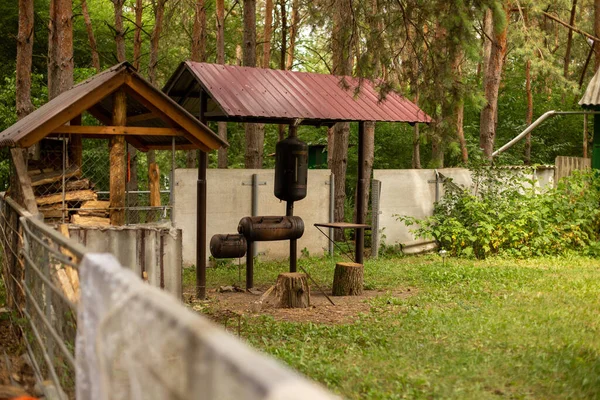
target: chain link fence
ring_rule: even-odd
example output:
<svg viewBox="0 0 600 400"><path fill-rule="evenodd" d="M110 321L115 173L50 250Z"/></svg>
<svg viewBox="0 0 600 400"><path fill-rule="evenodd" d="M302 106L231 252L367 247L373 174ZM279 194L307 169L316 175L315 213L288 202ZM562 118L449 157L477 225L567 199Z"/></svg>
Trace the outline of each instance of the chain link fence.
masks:
<svg viewBox="0 0 600 400"><path fill-rule="evenodd" d="M79 141L63 137L45 139L40 153L29 161L29 172L40 211L48 223L70 223L101 226L110 224L110 176L109 139L84 139ZM125 175L123 179L126 185L125 220L126 225L142 223L158 223L171 220L172 212L171 178L174 167L185 164L184 152L167 150L144 152L137 151L133 146L128 145L125 155Z"/></svg>

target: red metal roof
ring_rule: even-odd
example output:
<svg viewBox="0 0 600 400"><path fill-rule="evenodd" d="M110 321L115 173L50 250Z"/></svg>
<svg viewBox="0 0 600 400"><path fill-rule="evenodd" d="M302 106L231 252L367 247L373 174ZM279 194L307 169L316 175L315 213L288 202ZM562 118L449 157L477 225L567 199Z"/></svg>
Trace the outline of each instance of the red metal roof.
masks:
<svg viewBox="0 0 600 400"><path fill-rule="evenodd" d="M357 78L320 74L191 62L182 63L165 87L166 91L189 111L198 110L197 89L194 93L190 84L191 78L184 73L188 70L216 104L220 110L210 107L207 116L211 119L217 119L271 121L301 119L306 123L322 123L342 121L364 121L415 122L428 123L432 119L416 105L397 93L389 93L382 101L372 81L364 79L360 84Z"/></svg>

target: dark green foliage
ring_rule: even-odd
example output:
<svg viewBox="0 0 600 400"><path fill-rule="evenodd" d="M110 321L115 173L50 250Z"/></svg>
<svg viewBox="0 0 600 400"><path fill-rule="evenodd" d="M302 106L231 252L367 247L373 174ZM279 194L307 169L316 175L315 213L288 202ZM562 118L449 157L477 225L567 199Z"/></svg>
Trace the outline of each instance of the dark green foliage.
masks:
<svg viewBox="0 0 600 400"><path fill-rule="evenodd" d="M522 175L511 170L498 170L484 168L473 171L474 188L456 189L446 184L446 195L436 206L433 216L422 220L404 216L398 218L405 224L418 226L413 232L419 237L436 239L442 249L454 256L475 257L481 259L497 254L524 257L561 254L569 250L587 250L599 240L600 218L600 176L595 172L582 173L577 171L571 176L560 181L556 189L550 189L541 193Z"/></svg>

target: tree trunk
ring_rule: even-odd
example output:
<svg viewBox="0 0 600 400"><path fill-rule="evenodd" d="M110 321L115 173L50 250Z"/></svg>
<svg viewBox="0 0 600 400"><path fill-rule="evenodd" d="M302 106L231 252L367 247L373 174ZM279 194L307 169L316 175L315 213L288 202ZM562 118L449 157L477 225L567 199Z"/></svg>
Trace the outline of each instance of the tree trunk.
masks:
<svg viewBox="0 0 600 400"><path fill-rule="evenodd" d="M420 154L420 139L419 124L415 123L413 130L413 141L412 143L413 147L411 165L413 169L421 169Z"/></svg>
<svg viewBox="0 0 600 400"><path fill-rule="evenodd" d="M468 152L464 132L464 101L462 92L460 88L462 85L462 69L463 51L457 51L455 57L453 66L455 79L453 91L455 94L453 101L454 105L454 119L457 135L461 151L461 157L464 164L468 164Z"/></svg>
<svg viewBox="0 0 600 400"><path fill-rule="evenodd" d="M332 74L337 75L351 75L353 66L352 47L352 13L349 7L349 2L342 0L335 0L333 6L332 55ZM330 167L335 177L335 183L334 215L336 223L344 221L344 204L346 196L345 192L347 161L349 133L350 129L349 123L337 123L333 129L333 145L333 149L328 149L332 154ZM336 240L341 240L341 232L336 231Z"/></svg>
<svg viewBox="0 0 600 400"><path fill-rule="evenodd" d="M161 35L164 13L165 4L167 0L156 0L154 9L155 15L155 24L151 36L150 57L148 69L148 79L152 84L156 84L156 69L158 61L158 55L160 35Z"/></svg>
<svg viewBox="0 0 600 400"><path fill-rule="evenodd" d="M133 53L133 67L138 71L140 66L141 50L142 41L141 32L143 12L143 7L142 0L136 0L135 7L135 19L136 23L134 36Z"/></svg>
<svg viewBox="0 0 600 400"><path fill-rule="evenodd" d="M206 17L205 0L197 0L195 4L195 17L193 26L191 60L194 61L205 61L206 37Z"/></svg>
<svg viewBox="0 0 600 400"><path fill-rule="evenodd" d="M295 49L296 41L298 35L299 25L299 0L293 0L292 5L292 21L289 34L290 38L289 51L287 55L286 69L291 70L293 66Z"/></svg>
<svg viewBox="0 0 600 400"><path fill-rule="evenodd" d="M498 95L504 58L507 48L507 36L508 20L502 32L493 33L489 60L485 69L484 84L484 88L486 104L481 112L480 119L480 146L483 150L485 156L491 160L494 147L496 132L497 109ZM508 19L509 11L504 4L505 12Z"/></svg>
<svg viewBox="0 0 600 400"><path fill-rule="evenodd" d="M371 180L374 158L374 148L375 130L376 122L365 122L364 131L363 151L364 157L364 164L357 167L364 169L364 175L365 179L362 192L363 192L363 203L365 206L362 221L367 221L368 207L370 194ZM354 221L357 221L356 214L357 216L357 210L356 205L359 203L355 201L354 216Z"/></svg>
<svg viewBox="0 0 600 400"><path fill-rule="evenodd" d="M82 12L90 46L90 48L92 59L92 66L96 69L97 74L101 69L100 63L95 36L92 28L92 24L88 9L86 0L82 0L81 4Z"/></svg>
<svg viewBox="0 0 600 400"><path fill-rule="evenodd" d="M332 294L335 296L357 296L363 294L363 279L364 269L363 265L351 262L341 262L336 264L332 289Z"/></svg>
<svg viewBox="0 0 600 400"><path fill-rule="evenodd" d="M243 0L244 29L243 34L243 65L249 67L256 67L256 0ZM257 124L245 123L246 150L245 155L245 168L252 169L258 169L262 168L263 160L264 130L257 129Z"/></svg>
<svg viewBox="0 0 600 400"><path fill-rule="evenodd" d="M34 8L33 1L29 0L19 0L19 23L17 39L16 81L16 107L18 119L21 119L33 111L34 107L31 101L31 84L32 62L34 34L33 23L34 25Z"/></svg>
<svg viewBox="0 0 600 400"><path fill-rule="evenodd" d="M275 288L276 293L279 300L279 308L306 308L310 306L310 288L308 284L308 280L306 274L300 273L283 273L279 274Z"/></svg>
<svg viewBox="0 0 600 400"><path fill-rule="evenodd" d="M48 41L48 93L49 99L53 99L61 93L69 89L73 86L73 70L74 66L73 57L72 0L51 0L50 7L49 32Z"/></svg>
<svg viewBox="0 0 600 400"><path fill-rule="evenodd" d="M116 48L117 62L121 62L126 61L126 53L125 40L124 35L125 33L123 25L123 5L125 0L113 0L114 7L115 23L115 38Z"/></svg>
<svg viewBox="0 0 600 400"><path fill-rule="evenodd" d="M272 33L273 17L273 0L266 0L265 5L265 17L264 28L263 43L263 47L262 68L270 68L271 48Z"/></svg>
<svg viewBox="0 0 600 400"><path fill-rule="evenodd" d="M224 0L216 0L216 32L217 54L217 64L225 64L224 35ZM218 148L218 168L228 168L228 149L224 147ZM218 135L225 140L227 140L227 122L218 122Z"/></svg>
<svg viewBox="0 0 600 400"><path fill-rule="evenodd" d="M573 36L573 32L570 28L568 31L567 43L566 46L564 62L564 77L568 79L569 71L569 67L571 56L572 42ZM572 5L569 22L570 25L574 27L577 2L577 0L573 0Z"/></svg>
<svg viewBox="0 0 600 400"><path fill-rule="evenodd" d="M286 67L287 43L287 19L286 0L280 0L279 6L280 4L281 28L281 40L280 63L280 69L285 71Z"/></svg>

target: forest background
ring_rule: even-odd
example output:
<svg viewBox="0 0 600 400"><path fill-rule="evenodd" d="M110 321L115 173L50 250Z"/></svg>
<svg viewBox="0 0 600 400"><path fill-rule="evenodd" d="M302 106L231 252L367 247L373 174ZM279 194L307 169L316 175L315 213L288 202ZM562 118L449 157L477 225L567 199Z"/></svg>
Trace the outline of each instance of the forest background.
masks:
<svg viewBox="0 0 600 400"><path fill-rule="evenodd" d="M481 0L314 0L17 0L0 2L0 110L0 131L76 83L126 59L154 84L161 88L181 61L188 60L355 76L376 80L382 98L392 89L413 100L435 120L429 125L379 123L368 125L366 165L368 176L373 168L430 168L467 166L488 160L492 151L519 133L545 111L579 109L577 103L600 62L600 0L513 1ZM337 124L333 129L301 127L299 137L310 144L327 145L329 166L336 176L336 220L351 218L357 159L357 127L352 124ZM584 123L581 116L560 116L546 122L534 135L494 161L501 164L553 164L555 156L582 156ZM230 142L229 150L211 153L209 167L234 168L272 168L275 144L284 133L281 127L215 123L211 127ZM9 171L9 154L6 150L0 159L0 190L5 190ZM179 166L196 166L196 154L181 152L177 158ZM140 172L153 154L140 154L136 157Z"/></svg>

